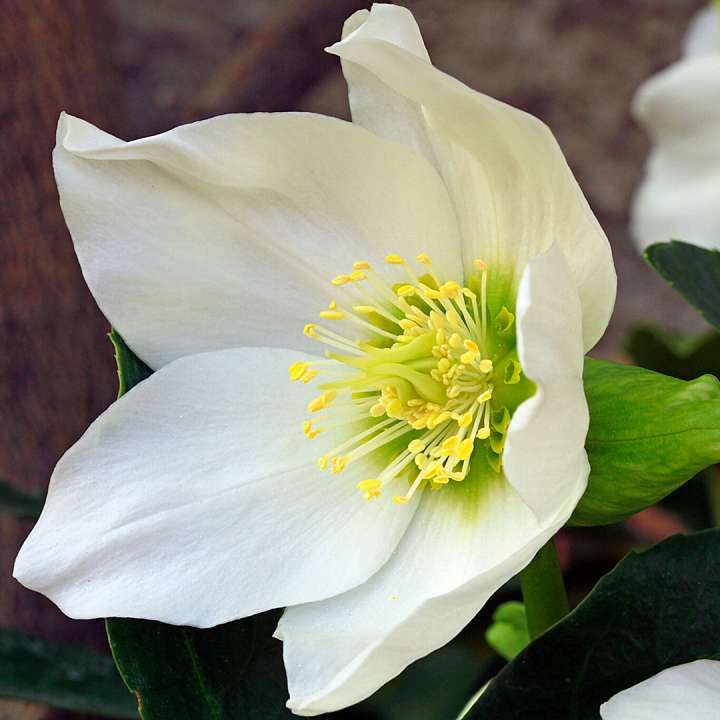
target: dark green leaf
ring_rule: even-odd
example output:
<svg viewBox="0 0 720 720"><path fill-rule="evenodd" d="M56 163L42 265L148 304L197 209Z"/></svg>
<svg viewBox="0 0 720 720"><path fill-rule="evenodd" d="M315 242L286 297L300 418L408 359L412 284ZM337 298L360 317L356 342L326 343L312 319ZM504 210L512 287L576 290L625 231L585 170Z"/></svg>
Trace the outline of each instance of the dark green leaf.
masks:
<svg viewBox="0 0 720 720"><path fill-rule="evenodd" d="M30 701L75 711L116 718L138 718L134 700L123 685L110 658L85 648L52 644L16 630L0 629L0 696Z"/></svg>
<svg viewBox="0 0 720 720"><path fill-rule="evenodd" d="M173 626L151 621L119 619L107 620L109 639L116 663L125 681L137 696L141 717L148 720L191 718L195 720L214 719L270 720L293 717L284 707L287 694L280 642L271 637L278 620L278 612L270 612L246 620L233 622L207 630Z"/></svg>
<svg viewBox="0 0 720 720"><path fill-rule="evenodd" d="M135 693L142 720L177 720L184 717L199 720L279 720L294 717L284 706L288 695L282 658L282 644L271 637L278 619L278 612L271 612L205 630L168 625L153 621L112 618L106 620L109 642L118 668L128 687ZM149 376L152 371L133 354L116 331L110 333L118 366L119 396Z"/></svg>
<svg viewBox="0 0 720 720"><path fill-rule="evenodd" d="M486 642L507 660L511 660L528 645L530 641L526 614L524 604L516 601L509 601L499 606L493 615L493 622L486 632Z"/></svg>
<svg viewBox="0 0 720 720"><path fill-rule="evenodd" d="M703 248L675 240L670 242L659 243L649 246L645 252L645 256L650 265L697 310L711 324L720 329L720 252Z"/></svg>
<svg viewBox="0 0 720 720"><path fill-rule="evenodd" d="M720 461L720 382L709 374L692 381L683 381L640 368L587 358L584 371L585 390L590 411L590 426L586 444L591 470L588 488L573 514L571 522L577 525L596 525L616 522L658 501L702 470Z"/></svg>
<svg viewBox="0 0 720 720"><path fill-rule="evenodd" d="M643 553L631 553L610 573L602 579L590 594L569 616L540 636L502 670L474 705L467 718L475 720L535 720L549 718L568 720L599 720L599 706L613 695L652 676L666 668L700 659L720 659L720 530L710 530L690 536L676 536Z"/></svg>
<svg viewBox="0 0 720 720"><path fill-rule="evenodd" d="M44 493L30 493L24 492L3 481L0 481L0 514L11 515L23 519L38 519L43 506L45 498Z"/></svg>
<svg viewBox="0 0 720 720"><path fill-rule="evenodd" d="M720 377L720 333L712 331L690 336L685 336L648 325L633 328L627 338L626 347L635 364L644 368L685 380L691 380L703 374L712 374Z"/></svg>

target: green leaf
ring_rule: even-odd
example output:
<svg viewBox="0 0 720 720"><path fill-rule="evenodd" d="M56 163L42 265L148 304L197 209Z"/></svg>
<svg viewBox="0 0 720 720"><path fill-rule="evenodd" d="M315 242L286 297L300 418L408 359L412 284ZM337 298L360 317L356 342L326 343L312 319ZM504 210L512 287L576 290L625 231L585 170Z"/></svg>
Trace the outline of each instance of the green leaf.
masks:
<svg viewBox="0 0 720 720"><path fill-rule="evenodd" d="M152 374L152 370L135 355L126 344L123 339L113 327L108 335L114 349L118 378L118 397L120 397L133 387Z"/></svg>
<svg viewBox="0 0 720 720"><path fill-rule="evenodd" d="M652 676L666 668L700 659L720 659L720 530L710 530L690 536L676 536L642 553L630 553L612 572L605 576L573 612L534 641L498 674L467 715L468 720L536 720L540 718L556 718L564 720L599 720L599 706L613 695Z"/></svg>
<svg viewBox="0 0 720 720"><path fill-rule="evenodd" d="M0 481L0 514L12 516L23 519L38 519L45 500L45 493L29 493L22 491L3 481Z"/></svg>
<svg viewBox="0 0 720 720"><path fill-rule="evenodd" d="M496 650L505 660L511 660L528 645L530 641L526 613L523 603L515 601L509 601L499 606L493 614L493 623L487 630L485 635L487 643Z"/></svg>
<svg viewBox="0 0 720 720"><path fill-rule="evenodd" d="M121 718L137 718L134 700L122 683L110 658L85 648L52 644L25 633L9 629L0 629L0 696L34 702L90 714Z"/></svg>
<svg viewBox="0 0 720 720"><path fill-rule="evenodd" d="M683 381L636 367L586 358L584 376L585 390L590 412L590 426L586 442L591 471L587 489L571 518L571 523L578 525L598 525L616 522L658 501L702 470L720 461L720 383L714 376L706 375L691 381Z"/></svg>
<svg viewBox="0 0 720 720"><path fill-rule="evenodd" d="M199 720L282 720L294 717L284 706L288 695L282 656L282 644L271 637L278 620L278 613L274 611L205 630L164 624L154 621L112 618L105 620L109 642L118 669L127 685L137 697L140 715L143 720L176 720L180 718ZM112 330L109 336L114 346L119 378L119 397L153 372L133 354L116 331Z"/></svg>
<svg viewBox="0 0 720 720"><path fill-rule="evenodd" d="M632 329L626 340L626 349L636 365L650 370L681 379L690 380L707 373L720 377L720 333L713 331L687 336L643 324Z"/></svg>
<svg viewBox="0 0 720 720"><path fill-rule="evenodd" d="M147 720L190 718L194 720L214 719L270 720L293 717L284 706L287 694L280 642L271 637L280 613L270 612L245 620L237 621L206 630L168 625L152 621L119 619L107 619L108 634L113 656L126 684L136 694L141 717Z"/></svg>
<svg viewBox="0 0 720 720"><path fill-rule="evenodd" d="M676 290L711 324L720 329L720 252L704 248L694 245L674 240L669 242L653 244L646 249L645 257L649 264Z"/></svg>

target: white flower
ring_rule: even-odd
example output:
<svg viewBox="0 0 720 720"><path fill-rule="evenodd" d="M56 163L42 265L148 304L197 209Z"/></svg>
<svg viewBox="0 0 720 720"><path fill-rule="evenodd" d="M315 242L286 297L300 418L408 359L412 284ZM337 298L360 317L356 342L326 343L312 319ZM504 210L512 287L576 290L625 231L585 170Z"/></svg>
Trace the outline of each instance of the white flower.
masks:
<svg viewBox="0 0 720 720"><path fill-rule="evenodd" d="M72 617L129 616L204 627L288 605L280 625L293 712L309 716L352 704L366 697L413 661L449 641L567 520L587 484L588 465L583 446L589 417L582 387L583 354L603 334L614 303L615 277L609 246L549 130L537 119L477 93L432 67L412 14L397 6L377 5L348 19L342 41L329 50L343 60L355 124L308 114L229 115L126 144L73 117L61 117L54 159L61 202L87 282L105 315L156 373L109 408L56 466L43 515L20 552L14 573L25 585L44 593Z"/></svg>
<svg viewBox="0 0 720 720"><path fill-rule="evenodd" d="M639 89L634 99L632 110L636 120L647 130L653 144L647 163L645 176L636 194L631 211L631 231L640 250L652 243L678 239L708 248L720 247L720 11L714 7L706 7L693 19L686 38L683 59L646 81Z"/></svg>
<svg viewBox="0 0 720 720"><path fill-rule="evenodd" d="M720 661L710 660L699 660L667 669L644 681L617 694L601 706L600 713L602 720L716 720L720 706Z"/></svg>

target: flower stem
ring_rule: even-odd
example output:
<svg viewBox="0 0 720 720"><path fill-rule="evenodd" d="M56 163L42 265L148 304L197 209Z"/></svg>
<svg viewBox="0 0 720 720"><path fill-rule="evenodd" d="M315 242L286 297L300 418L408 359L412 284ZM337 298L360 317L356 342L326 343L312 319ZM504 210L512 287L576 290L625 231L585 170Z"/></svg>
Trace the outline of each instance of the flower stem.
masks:
<svg viewBox="0 0 720 720"><path fill-rule="evenodd" d="M569 608L564 582L554 541L550 539L539 551L530 563L520 574L522 594L525 605L530 639L533 639L568 614Z"/></svg>

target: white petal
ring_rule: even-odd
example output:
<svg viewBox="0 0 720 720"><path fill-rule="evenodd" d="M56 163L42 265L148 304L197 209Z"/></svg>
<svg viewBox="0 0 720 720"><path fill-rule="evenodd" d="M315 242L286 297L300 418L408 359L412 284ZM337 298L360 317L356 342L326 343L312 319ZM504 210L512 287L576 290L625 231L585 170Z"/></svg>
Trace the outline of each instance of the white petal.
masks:
<svg viewBox="0 0 720 720"><path fill-rule="evenodd" d="M426 126L420 107L413 101L406 98L389 87L379 78L359 64L343 60L342 65L344 75L348 84L349 100L353 122L379 135L407 145L434 162L431 142L427 136ZM374 3L371 10L358 10L344 24L342 38L374 38L390 42L404 49L426 62L430 61L418 26L411 12L402 6Z"/></svg>
<svg viewBox="0 0 720 720"><path fill-rule="evenodd" d="M690 22L684 42L684 52L687 57L694 57L714 53L720 53L720 9L714 5L710 5L703 8L697 12Z"/></svg>
<svg viewBox="0 0 720 720"><path fill-rule="evenodd" d="M506 272L515 270L516 284L527 261L557 241L570 264L582 300L584 345L588 350L605 331L614 302L616 280L608 241L586 202L551 132L536 118L476 92L432 67L427 61L402 47L388 30L383 36L377 27L366 34L359 28L328 50L348 62L363 68L381 83L414 104L425 121L427 135L432 145L432 155L450 191L461 226L466 264L478 257Z"/></svg>
<svg viewBox="0 0 720 720"><path fill-rule="evenodd" d="M15 576L25 585L50 597L66 614L76 618L112 616L135 617L206 627L269 609L335 595L364 581L388 559L412 516L385 500L366 503L355 486L360 479L376 476L378 469L372 462L351 464L342 474L321 473L314 461L324 445L305 439L300 426L313 391L309 386L291 386L286 366L306 355L274 349L242 348L183 358L165 367L113 404L62 458L53 474L44 511L16 560Z"/></svg>
<svg viewBox="0 0 720 720"><path fill-rule="evenodd" d="M177 128L158 136L124 143L69 115L61 117L54 159L63 210L87 281L102 310L137 354L154 368L184 355L242 345L307 348L301 327L328 303L331 277L350 271L352 261L378 259L389 253L414 254L426 250L452 278L458 276L461 266L456 223L446 191L433 168L414 152L340 120L307 114L257 114L223 116Z"/></svg>
<svg viewBox="0 0 720 720"><path fill-rule="evenodd" d="M450 641L475 615L493 593L524 566L567 519L580 496L568 497L555 515L540 522L501 476L479 478L470 476L460 485L451 485L438 492L426 491L411 525L390 561L365 584L343 595L320 602L287 608L276 633L283 640L290 695L288 706L298 715L315 715L345 707L364 699L416 660Z"/></svg>
<svg viewBox="0 0 720 720"><path fill-rule="evenodd" d="M720 706L720 661L712 660L699 660L667 669L636 685L615 695L600 707L600 714L603 720L716 720Z"/></svg>
<svg viewBox="0 0 720 720"><path fill-rule="evenodd" d="M633 236L640 249L652 243L678 239L708 248L720 248L720 115L720 54L679 62L643 84L635 97L633 111L639 123L643 125L653 139L653 147L648 159L645 177L634 199L631 218Z"/></svg>
<svg viewBox="0 0 720 720"><path fill-rule="evenodd" d="M520 285L516 310L518 353L523 370L536 385L536 393L517 408L510 423L503 458L506 476L511 484L539 517L551 515L571 497L580 497L584 491L589 473L589 466L584 446L589 423L589 414L583 387L583 371L582 320L579 298L566 262L559 248L554 244L549 250L533 259L526 269Z"/></svg>

